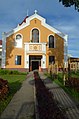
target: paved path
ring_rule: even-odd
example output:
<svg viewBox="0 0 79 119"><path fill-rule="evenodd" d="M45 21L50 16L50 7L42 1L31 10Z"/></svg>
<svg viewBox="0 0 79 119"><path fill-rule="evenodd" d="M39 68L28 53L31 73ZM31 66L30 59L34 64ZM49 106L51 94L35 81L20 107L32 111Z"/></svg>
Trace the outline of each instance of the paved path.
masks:
<svg viewBox="0 0 79 119"><path fill-rule="evenodd" d="M34 106L35 101L34 96L34 87L33 72L31 72L27 75L27 79L23 82L22 86L19 91L15 94L13 98L7 107L2 114L0 119L34 119L36 118L32 116L34 116L34 110L35 104ZM39 72L39 74L42 80L43 78L44 80L45 85L49 88L49 92L50 91L53 93L55 101L56 101L59 107L60 108L65 111L66 115L67 115L68 119L79 119L79 110L76 106L75 104L70 98L64 91L64 90L57 85L58 84L53 83L45 76L43 72Z"/></svg>
<svg viewBox="0 0 79 119"><path fill-rule="evenodd" d="M18 93L16 93L11 101L7 107L2 114L0 119L31 119L32 116L33 118L34 112L34 93L33 78L33 72L32 72L27 75L27 79L23 82L22 86L19 91L16 92Z"/></svg>
<svg viewBox="0 0 79 119"><path fill-rule="evenodd" d="M40 73L41 80L42 79L44 79L44 82L47 88L48 86L50 92L51 91L53 93L55 101L56 101L59 107L60 108L65 111L66 115L67 115L68 119L79 119L79 107L78 109L75 103L75 102L72 101L70 97L66 94L64 90L55 83L53 83L49 80L48 79L47 77L42 74L44 73Z"/></svg>

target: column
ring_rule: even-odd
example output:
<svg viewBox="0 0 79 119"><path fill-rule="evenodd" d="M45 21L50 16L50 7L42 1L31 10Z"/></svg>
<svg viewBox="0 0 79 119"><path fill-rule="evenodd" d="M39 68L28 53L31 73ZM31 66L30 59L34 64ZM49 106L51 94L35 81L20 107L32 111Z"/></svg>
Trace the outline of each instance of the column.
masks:
<svg viewBox="0 0 79 119"><path fill-rule="evenodd" d="M46 68L46 55L43 55L41 61L41 68Z"/></svg>
<svg viewBox="0 0 79 119"><path fill-rule="evenodd" d="M29 55L27 53L27 49L26 45L27 47L26 43L25 45L24 58L25 66L24 67L28 69L29 69Z"/></svg>
<svg viewBox="0 0 79 119"><path fill-rule="evenodd" d="M26 55L26 68L29 69L29 55Z"/></svg>
<svg viewBox="0 0 79 119"><path fill-rule="evenodd" d="M5 31L2 35L2 66L0 67L5 68L6 64L6 35Z"/></svg>

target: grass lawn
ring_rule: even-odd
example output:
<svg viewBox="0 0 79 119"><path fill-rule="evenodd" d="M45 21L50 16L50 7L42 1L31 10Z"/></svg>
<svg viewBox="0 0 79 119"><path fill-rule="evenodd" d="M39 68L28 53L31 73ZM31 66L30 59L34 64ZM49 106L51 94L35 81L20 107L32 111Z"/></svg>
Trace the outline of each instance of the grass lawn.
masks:
<svg viewBox="0 0 79 119"><path fill-rule="evenodd" d="M26 79L26 75L12 75L14 74L10 75L6 74L8 75L0 75L0 77L7 80L9 84L9 92L6 98L7 99L0 100L0 116L2 112L3 111L11 100L13 96L16 92L16 91L20 89L21 86L23 81Z"/></svg>

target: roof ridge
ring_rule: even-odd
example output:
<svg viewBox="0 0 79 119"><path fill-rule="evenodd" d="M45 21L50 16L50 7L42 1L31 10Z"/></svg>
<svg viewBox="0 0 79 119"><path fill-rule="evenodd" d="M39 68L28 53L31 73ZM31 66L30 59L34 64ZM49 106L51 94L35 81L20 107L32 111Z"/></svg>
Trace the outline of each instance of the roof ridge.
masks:
<svg viewBox="0 0 79 119"><path fill-rule="evenodd" d="M19 25L20 26L25 22L26 24L26 19L30 16L26 16L24 19Z"/></svg>

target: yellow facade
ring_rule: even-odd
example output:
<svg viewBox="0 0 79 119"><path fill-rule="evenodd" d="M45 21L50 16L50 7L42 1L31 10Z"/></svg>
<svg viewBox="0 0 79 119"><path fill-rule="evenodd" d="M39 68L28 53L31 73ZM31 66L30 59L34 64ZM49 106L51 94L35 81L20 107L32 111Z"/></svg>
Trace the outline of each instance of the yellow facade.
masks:
<svg viewBox="0 0 79 119"><path fill-rule="evenodd" d="M26 26L22 28L23 24L19 26L18 27L16 31L15 31L11 34L6 37L6 59L5 68L12 68L16 69L16 68L20 69L18 68L24 68L28 70L33 70L31 69L30 69L29 60L31 59L33 64L34 61L32 56L35 56L36 61L36 65L37 65L37 61L40 61L40 65L41 69L47 69L49 65L49 56L53 56L55 57L55 61L59 62L58 63L58 65L61 69L62 68L64 59L64 41L63 37L59 36L59 35L49 28L49 26L45 26L45 23L43 26L42 20L38 18L34 18L29 20L29 25L26 25ZM32 41L32 30L34 29L38 29L39 33L39 42L37 43L30 42ZM22 46L21 48L17 48L15 45L15 39L17 34L21 34L22 38ZM53 48L49 48L49 37L50 35L54 36L55 43L55 47ZM21 64L19 65L15 65L15 58L17 55L21 56ZM27 47L29 47L29 50L27 50ZM30 17L26 18L29 19L29 18ZM43 48L44 46L44 50ZM43 57L43 59L41 58ZM37 57L39 58L36 58ZM42 59L42 62L41 60Z"/></svg>

